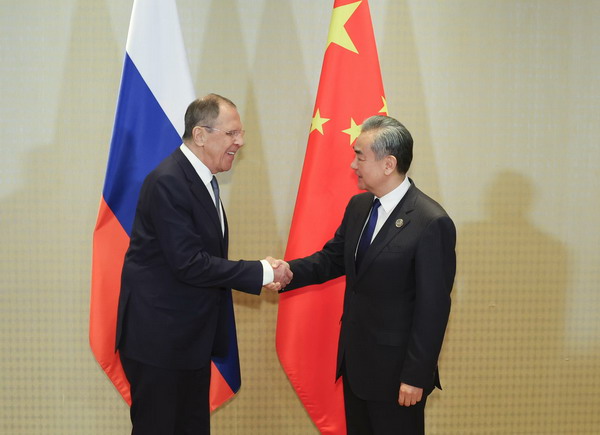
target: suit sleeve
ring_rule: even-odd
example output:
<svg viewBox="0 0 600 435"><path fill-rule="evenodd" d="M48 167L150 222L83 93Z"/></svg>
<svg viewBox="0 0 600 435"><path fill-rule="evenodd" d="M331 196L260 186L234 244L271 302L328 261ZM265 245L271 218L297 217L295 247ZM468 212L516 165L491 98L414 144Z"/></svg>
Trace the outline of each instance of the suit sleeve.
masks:
<svg viewBox="0 0 600 435"><path fill-rule="evenodd" d="M231 261L210 253L209 246L219 246L221 235L209 219L207 212L203 216L206 222L198 222L199 216L194 217L191 205L189 188L185 182L174 176L161 176L155 182L149 195L150 201L149 205L151 222L163 256L173 274L181 281L194 286L203 287L221 287L232 288L254 294L261 292L263 267L259 261Z"/></svg>
<svg viewBox="0 0 600 435"><path fill-rule="evenodd" d="M285 289L279 292L285 292L309 285L320 284L335 278L345 275L344 256L346 225L348 212L348 207L341 224L336 231L333 238L328 241L321 250L309 256L302 258L289 261L290 266L294 275L292 281Z"/></svg>
<svg viewBox="0 0 600 435"><path fill-rule="evenodd" d="M449 217L445 216L432 220L425 230L418 244L415 261L416 294L415 309L408 346L407 355L403 365L401 376L401 382L418 387L427 387L431 384L436 372L438 359L447 325L451 303L450 294L453 284L456 267L456 257L455 253L456 231L452 221Z"/></svg>

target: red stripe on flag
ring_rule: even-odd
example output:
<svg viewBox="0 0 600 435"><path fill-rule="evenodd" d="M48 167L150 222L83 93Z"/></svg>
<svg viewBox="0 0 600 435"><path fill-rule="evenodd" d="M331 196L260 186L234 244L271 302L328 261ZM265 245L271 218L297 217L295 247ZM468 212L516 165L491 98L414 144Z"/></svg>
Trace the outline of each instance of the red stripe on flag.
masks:
<svg viewBox="0 0 600 435"><path fill-rule="evenodd" d="M221 406L235 395L235 393L231 388L214 363L212 361L211 364L210 396L210 412L214 411L217 407Z"/></svg>
<svg viewBox="0 0 600 435"><path fill-rule="evenodd" d="M96 359L127 403L131 404L129 385L122 368L118 354L115 350L116 323L121 280L121 273L125 253L128 247L130 239L113 213L102 197L93 239L92 279L90 309L90 344Z"/></svg>

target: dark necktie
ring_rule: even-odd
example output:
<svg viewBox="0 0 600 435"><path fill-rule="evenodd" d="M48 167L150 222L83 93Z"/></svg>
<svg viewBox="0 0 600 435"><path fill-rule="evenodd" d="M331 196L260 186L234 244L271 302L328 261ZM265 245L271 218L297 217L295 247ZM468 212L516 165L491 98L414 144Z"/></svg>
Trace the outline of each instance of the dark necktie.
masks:
<svg viewBox="0 0 600 435"><path fill-rule="evenodd" d="M378 216L378 209L381 204L380 203L379 199L376 198L373 203L372 206L368 221L364 229L359 242L355 260L356 270L358 270L366 252L371 243Z"/></svg>
<svg viewBox="0 0 600 435"><path fill-rule="evenodd" d="M211 186L212 186L215 198L215 203L219 219L219 223L221 223L221 212L220 197L220 193L218 184L217 180L215 176L211 179Z"/></svg>

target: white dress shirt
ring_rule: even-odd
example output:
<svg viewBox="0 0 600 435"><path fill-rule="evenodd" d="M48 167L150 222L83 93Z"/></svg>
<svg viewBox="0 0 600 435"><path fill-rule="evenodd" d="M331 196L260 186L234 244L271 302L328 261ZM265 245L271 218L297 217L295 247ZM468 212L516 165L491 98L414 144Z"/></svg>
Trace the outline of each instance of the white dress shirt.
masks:
<svg viewBox="0 0 600 435"><path fill-rule="evenodd" d="M392 212L402 199L410 187L410 182L408 177L405 177L403 182L393 190L379 199L381 205L378 210L378 217L371 242L376 236Z"/></svg>

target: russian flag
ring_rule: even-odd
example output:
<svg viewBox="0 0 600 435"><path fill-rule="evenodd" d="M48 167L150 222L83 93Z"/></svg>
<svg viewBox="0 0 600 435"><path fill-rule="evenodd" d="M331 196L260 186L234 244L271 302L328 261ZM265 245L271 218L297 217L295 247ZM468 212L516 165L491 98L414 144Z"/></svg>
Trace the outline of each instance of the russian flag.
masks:
<svg viewBox="0 0 600 435"><path fill-rule="evenodd" d="M140 188L147 174L182 143L185 110L195 97L177 12L175 0L134 0L127 42L124 64L104 187L93 237L93 248L90 317L90 345L96 359L127 403L131 404L129 386L115 349L116 322L121 272L125 253L128 247ZM241 383L234 321L232 321L229 358L213 360L210 398L212 411L238 392Z"/></svg>

